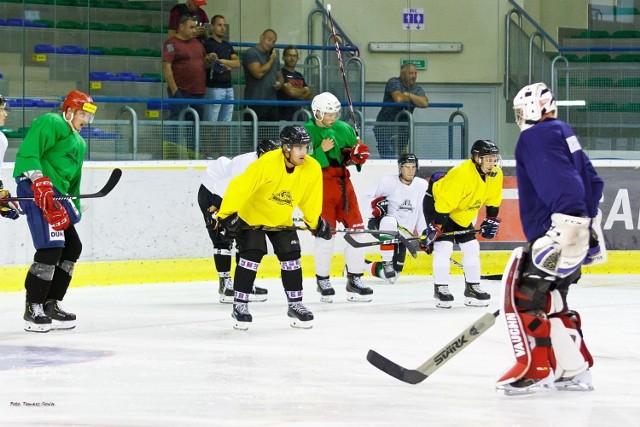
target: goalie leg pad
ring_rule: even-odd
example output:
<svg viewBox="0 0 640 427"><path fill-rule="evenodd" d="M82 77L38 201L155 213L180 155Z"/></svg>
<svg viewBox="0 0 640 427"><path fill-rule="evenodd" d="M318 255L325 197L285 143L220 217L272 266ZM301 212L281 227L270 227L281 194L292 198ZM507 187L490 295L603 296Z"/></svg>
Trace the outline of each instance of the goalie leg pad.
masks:
<svg viewBox="0 0 640 427"><path fill-rule="evenodd" d="M579 314L574 311L566 310L561 312L553 313L549 316L551 324L551 340L556 360L555 377L557 381L560 377L570 378L575 376L585 371L593 365L593 359L583 339L581 328L581 323Z"/></svg>

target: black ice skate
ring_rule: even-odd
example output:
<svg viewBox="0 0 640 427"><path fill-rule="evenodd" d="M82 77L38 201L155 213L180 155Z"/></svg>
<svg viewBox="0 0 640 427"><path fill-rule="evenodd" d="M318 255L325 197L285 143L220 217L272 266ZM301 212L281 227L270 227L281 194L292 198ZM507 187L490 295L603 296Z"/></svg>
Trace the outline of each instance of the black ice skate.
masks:
<svg viewBox="0 0 640 427"><path fill-rule="evenodd" d="M320 295L321 302L332 303L335 292L331 285L330 280L328 276L320 276L316 275L317 283L317 291Z"/></svg>
<svg viewBox="0 0 640 427"><path fill-rule="evenodd" d="M233 282L230 277L221 277L219 280L219 301L222 303L233 303L234 297L234 293Z"/></svg>
<svg viewBox="0 0 640 427"><path fill-rule="evenodd" d="M44 306L44 314L51 318L51 329L72 329L76 327L76 315L72 313L67 312L62 309L60 302L54 299L50 299L45 301Z"/></svg>
<svg viewBox="0 0 640 427"><path fill-rule="evenodd" d="M382 264L382 272L384 276L385 279L391 284L393 284L397 278L397 274L394 268L394 265L392 261L383 261Z"/></svg>
<svg viewBox="0 0 640 427"><path fill-rule="evenodd" d="M249 295L249 302L263 302L267 300L268 290L254 285L252 292Z"/></svg>
<svg viewBox="0 0 640 427"><path fill-rule="evenodd" d="M300 302L291 302L289 306L287 314L290 319L290 326L295 328L299 328L308 329L313 327L313 323L314 317L311 311L310 311Z"/></svg>
<svg viewBox="0 0 640 427"><path fill-rule="evenodd" d="M248 308L248 304L245 302L234 302L232 316L235 320L233 327L239 330L248 330L249 326L252 321L252 316L249 312Z"/></svg>
<svg viewBox="0 0 640 427"><path fill-rule="evenodd" d="M489 306L490 294L485 292L481 289L479 284L473 283L465 283L465 289L464 293L465 299L465 305L475 307L484 307Z"/></svg>
<svg viewBox="0 0 640 427"><path fill-rule="evenodd" d="M349 273L347 282L346 286L347 294L347 300L357 302L371 302L372 298L373 290L370 288L363 285L361 280L362 274Z"/></svg>
<svg viewBox="0 0 640 427"><path fill-rule="evenodd" d="M26 322L24 327L25 331L45 333L50 331L52 322L51 318L44 313L43 305L38 303L31 303L27 301L25 305L25 312L23 318Z"/></svg>
<svg viewBox="0 0 640 427"><path fill-rule="evenodd" d="M449 291L448 285L442 285L434 284L434 297L436 300L436 307L443 308L451 308L454 298Z"/></svg>

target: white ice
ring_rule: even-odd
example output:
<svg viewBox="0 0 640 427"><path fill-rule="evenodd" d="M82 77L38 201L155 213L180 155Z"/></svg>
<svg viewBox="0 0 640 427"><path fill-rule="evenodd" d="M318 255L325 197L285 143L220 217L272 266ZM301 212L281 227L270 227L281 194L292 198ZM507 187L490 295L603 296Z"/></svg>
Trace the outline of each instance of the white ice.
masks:
<svg viewBox="0 0 640 427"><path fill-rule="evenodd" d="M57 426L532 426L640 426L640 332L640 278L636 276L587 276L569 292L570 306L581 313L585 339L595 359L593 392L553 392L523 397L507 397L495 392L495 380L511 362L502 320L418 386L405 384L372 367L365 358L369 348L408 368L417 367L483 313L499 309L499 282L487 282L484 287L493 294L490 308L472 308L463 306L461 276L456 276L451 288L456 300L451 310L434 308L430 277L403 277L393 286L370 277L365 281L375 289L373 303L346 302L343 277L332 280L338 293L333 304L320 303L313 280L305 279L305 302L317 317L312 330L291 329L286 314L286 300L279 280L258 280L270 291L268 302L250 304L254 320L248 332L232 330L231 306L217 302L217 283L191 283L71 288L62 306L78 315L77 329L39 334L23 332L23 292L0 293L0 426L50 425Z"/></svg>

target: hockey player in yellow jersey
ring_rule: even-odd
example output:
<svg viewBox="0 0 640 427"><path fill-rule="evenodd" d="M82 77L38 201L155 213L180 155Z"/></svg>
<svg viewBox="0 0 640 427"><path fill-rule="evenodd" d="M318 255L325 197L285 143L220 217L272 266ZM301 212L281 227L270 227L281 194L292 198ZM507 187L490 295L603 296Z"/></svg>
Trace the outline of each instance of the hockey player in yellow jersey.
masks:
<svg viewBox="0 0 640 427"><path fill-rule="evenodd" d="M282 149L266 153L248 167L245 172L232 180L218 212L214 228L228 237L236 239L238 250L238 262L235 272L234 304L232 316L235 320L234 328L246 331L253 319L248 309L248 298L253 286L259 265L267 250L266 237L270 240L281 266L281 277L289 305L288 312L291 327L312 328L313 315L302 303L302 289L301 250L298 236L293 224L292 216L295 208L299 207L302 212L304 221L315 236L330 239L331 231L328 223L320 216L322 209L322 174L320 166L316 160L307 155L310 144L309 135L302 126L286 126L280 134Z"/></svg>
<svg viewBox="0 0 640 427"><path fill-rule="evenodd" d="M482 205L486 204L486 215L481 226L481 236L490 240L496 236L500 221L498 214L502 198L503 173L499 165L499 149L493 142L488 140L478 140L472 145L471 158L445 173L441 172L432 175L429 188L423 200L423 209L427 226L423 233L422 247L429 253L433 253L434 296L437 307L450 308L454 299L448 288L450 272L450 259L454 243L459 244L462 255L462 261L465 278L465 306L485 306L489 304L490 295L480 289L480 248L474 232L453 236L440 236L444 232L449 232L473 229L473 223Z"/></svg>

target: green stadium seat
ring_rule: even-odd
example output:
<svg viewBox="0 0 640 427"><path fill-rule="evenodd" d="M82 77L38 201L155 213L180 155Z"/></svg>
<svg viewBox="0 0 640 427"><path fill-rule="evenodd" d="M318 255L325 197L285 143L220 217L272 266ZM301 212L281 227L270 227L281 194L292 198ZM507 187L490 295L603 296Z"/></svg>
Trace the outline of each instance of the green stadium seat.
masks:
<svg viewBox="0 0 640 427"><path fill-rule="evenodd" d="M620 30L612 33L611 37L614 38L640 38L640 31L630 30Z"/></svg>
<svg viewBox="0 0 640 427"><path fill-rule="evenodd" d="M139 48L141 49L136 49L133 53L133 55L137 56L158 57L160 56L160 51L155 49L145 48Z"/></svg>
<svg viewBox="0 0 640 427"><path fill-rule="evenodd" d="M82 24L82 28L87 30L96 31L102 31L106 30L106 25L102 23L96 22L86 22Z"/></svg>
<svg viewBox="0 0 640 427"><path fill-rule="evenodd" d="M572 86L584 86L583 82L581 79L574 77L570 77L569 80L569 85ZM567 79L566 77L562 77L558 79L558 85L561 86L566 86L567 84Z"/></svg>
<svg viewBox="0 0 640 427"><path fill-rule="evenodd" d="M110 55L111 53L109 49L105 47L101 46L90 46L89 49L89 51L97 51L101 52L102 55Z"/></svg>
<svg viewBox="0 0 640 427"><path fill-rule="evenodd" d="M614 62L640 62L640 54L622 54L615 56L613 59Z"/></svg>
<svg viewBox="0 0 640 427"><path fill-rule="evenodd" d="M617 79L616 86L621 87L640 87L640 77L629 77L625 78Z"/></svg>
<svg viewBox="0 0 640 427"><path fill-rule="evenodd" d="M140 75L142 76L140 77L147 78L152 78L160 82L164 81L163 78L162 74L156 73L144 73Z"/></svg>
<svg viewBox="0 0 640 427"><path fill-rule="evenodd" d="M640 103L627 103L620 106L619 110L620 112L633 113L640 113Z"/></svg>
<svg viewBox="0 0 640 427"><path fill-rule="evenodd" d="M55 28L55 24L54 21L50 20L39 19L33 21L34 23L45 26L49 28Z"/></svg>
<svg viewBox="0 0 640 427"><path fill-rule="evenodd" d="M617 104L613 103L605 102L595 102L587 105L587 107L589 111L598 112L614 112L618 111L618 109Z"/></svg>
<svg viewBox="0 0 640 427"><path fill-rule="evenodd" d="M124 56L133 56L135 55L134 50L126 47L114 47L110 49L110 51L111 55Z"/></svg>
<svg viewBox="0 0 640 427"><path fill-rule="evenodd" d="M130 30L128 25L120 23L109 23L111 24L107 24L105 29L108 31L127 32Z"/></svg>
<svg viewBox="0 0 640 427"><path fill-rule="evenodd" d="M592 54L587 54L582 57L580 61L581 62L588 62L592 63L597 62L599 63L604 62L611 62L611 57L609 54L595 53L590 53Z"/></svg>
<svg viewBox="0 0 640 427"><path fill-rule="evenodd" d="M609 77L597 76L599 77L591 77L587 79L586 83L587 86L596 87L610 87L614 86L614 83L613 78Z"/></svg>
<svg viewBox="0 0 640 427"><path fill-rule="evenodd" d="M59 21L56 26L56 28L61 29L82 29L82 24L78 23L79 22L72 21L62 20L64 21Z"/></svg>
<svg viewBox="0 0 640 427"><path fill-rule="evenodd" d="M607 31L595 30L585 30L578 34L571 37L572 38L609 38L610 36L608 32Z"/></svg>
<svg viewBox="0 0 640 427"><path fill-rule="evenodd" d="M153 32L153 27L149 25L136 24L138 25L133 25L129 27L129 31L134 32Z"/></svg>

